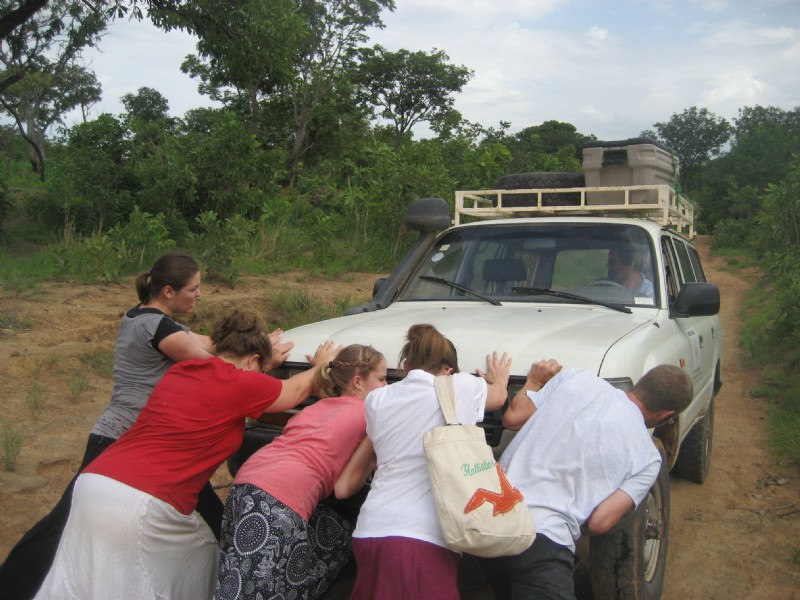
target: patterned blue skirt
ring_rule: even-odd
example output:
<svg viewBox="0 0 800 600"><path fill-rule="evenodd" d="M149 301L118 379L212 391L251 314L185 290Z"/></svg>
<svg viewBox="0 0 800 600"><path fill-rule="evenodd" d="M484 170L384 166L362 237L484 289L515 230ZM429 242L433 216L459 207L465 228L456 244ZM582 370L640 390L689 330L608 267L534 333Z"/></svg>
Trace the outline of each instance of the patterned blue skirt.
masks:
<svg viewBox="0 0 800 600"><path fill-rule="evenodd" d="M266 492L251 484L233 485L224 512L220 545L220 559L214 600L250 599L259 600L277 599L308 600L319 598L336 578L351 556L351 536L353 527L336 512L325 506L319 505L307 524L298 514Z"/></svg>

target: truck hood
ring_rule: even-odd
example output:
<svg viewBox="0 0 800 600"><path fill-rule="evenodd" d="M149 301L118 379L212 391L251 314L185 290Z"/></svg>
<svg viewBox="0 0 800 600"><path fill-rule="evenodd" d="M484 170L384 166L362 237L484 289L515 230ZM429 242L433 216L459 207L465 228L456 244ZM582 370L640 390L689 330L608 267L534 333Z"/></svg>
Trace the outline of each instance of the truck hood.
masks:
<svg viewBox="0 0 800 600"><path fill-rule="evenodd" d="M413 324L430 323L453 342L458 352L460 370L470 372L486 369L486 355L492 351L507 352L513 359L511 374L524 376L533 361L555 357L565 367L582 367L597 373L608 350L618 340L653 320L656 311L652 309L635 309L630 315L599 306L532 303L508 303L502 306L492 306L482 302L426 302L397 302L382 310L357 314L313 323L286 331L281 339L296 343L287 363L303 363L307 354L312 355L319 344L328 339L343 345L357 343L371 345L385 355L389 369L399 369L398 359L408 329Z"/></svg>

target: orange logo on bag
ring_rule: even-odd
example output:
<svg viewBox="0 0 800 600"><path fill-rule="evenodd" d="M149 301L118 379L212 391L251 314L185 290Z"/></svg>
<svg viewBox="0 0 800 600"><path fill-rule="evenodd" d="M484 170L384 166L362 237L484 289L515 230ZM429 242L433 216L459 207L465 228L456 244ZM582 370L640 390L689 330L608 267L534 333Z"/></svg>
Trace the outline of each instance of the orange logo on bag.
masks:
<svg viewBox="0 0 800 600"><path fill-rule="evenodd" d="M465 507L464 512L466 514L476 509L485 502L490 502L493 506L493 516L506 513L511 511L517 503L523 501L523 497L520 491L509 482L499 464L496 467L499 477L501 486L500 494L483 488L478 488L472 496Z"/></svg>

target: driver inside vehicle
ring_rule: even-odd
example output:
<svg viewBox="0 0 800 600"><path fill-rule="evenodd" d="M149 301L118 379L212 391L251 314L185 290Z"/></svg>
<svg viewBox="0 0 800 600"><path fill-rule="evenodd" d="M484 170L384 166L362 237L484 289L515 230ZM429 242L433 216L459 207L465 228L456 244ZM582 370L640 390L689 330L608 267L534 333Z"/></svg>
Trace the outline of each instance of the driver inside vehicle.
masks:
<svg viewBox="0 0 800 600"><path fill-rule="evenodd" d="M607 281L612 281L619 284L632 291L635 296L645 296L651 299L655 297L653 282L642 273L635 268L633 247L629 245L623 245L610 248L607 260L608 274Z"/></svg>

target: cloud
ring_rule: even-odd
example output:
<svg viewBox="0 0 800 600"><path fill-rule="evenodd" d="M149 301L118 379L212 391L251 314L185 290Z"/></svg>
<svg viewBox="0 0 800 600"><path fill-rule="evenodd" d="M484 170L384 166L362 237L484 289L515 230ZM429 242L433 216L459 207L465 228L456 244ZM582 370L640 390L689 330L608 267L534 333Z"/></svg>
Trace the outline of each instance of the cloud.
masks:
<svg viewBox="0 0 800 600"><path fill-rule="evenodd" d="M724 0L699 0L680 4L666 0L622 0L610 4L589 0L397 0L397 10L382 15L386 28L369 30L369 45L379 43L390 50L430 51L435 47L447 53L452 63L473 69L474 77L455 99L455 107L470 121L492 127L502 120L511 122L512 132L550 119L573 123L580 132L608 139L625 139L695 104L730 119L741 107L759 104L791 109L800 104L800 15L795 0L762 0L747 3ZM121 111L118 97L148 84L167 96L172 114L181 116L187 109L212 104L196 92L197 82L178 70L184 56L194 51L194 40L178 31L167 34L146 23L117 21L101 44L104 54L94 54L92 66L104 87L104 110Z"/></svg>
<svg viewBox="0 0 800 600"><path fill-rule="evenodd" d="M593 42L597 43L601 43L607 39L609 34L607 30L597 27L591 27L587 33L587 37Z"/></svg>

